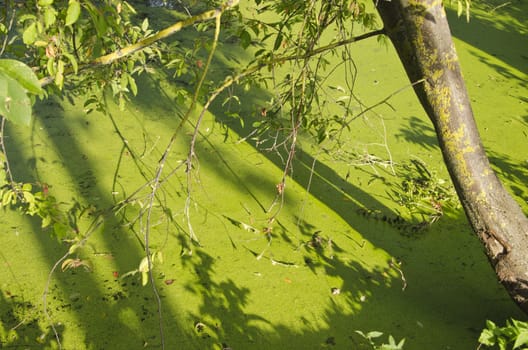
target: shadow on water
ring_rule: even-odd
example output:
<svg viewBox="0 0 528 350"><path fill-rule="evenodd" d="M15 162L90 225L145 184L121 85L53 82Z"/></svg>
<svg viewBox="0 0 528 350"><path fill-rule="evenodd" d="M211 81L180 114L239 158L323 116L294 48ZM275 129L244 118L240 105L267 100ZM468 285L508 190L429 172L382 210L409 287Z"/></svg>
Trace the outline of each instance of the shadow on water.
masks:
<svg viewBox="0 0 528 350"><path fill-rule="evenodd" d="M327 325L322 327L311 324L310 320L301 320L301 330L273 324L270 331L263 331L268 322L255 315L245 315L244 308L249 292L239 288L231 281L216 283L211 281L212 262L209 256L200 259L200 266L210 267L200 274L201 286L189 286L190 290L206 295L199 312L221 322L232 322L236 325L215 331L226 335L226 345L245 344L244 339L255 347L263 349L287 343L290 339L300 346L311 346L315 348L348 348L358 341L353 329L380 329L386 332L409 337L411 349L414 339L416 348L427 345L431 340L423 335L429 327L454 327L466 333L467 344L473 344L486 318L505 318L511 315L511 308L503 308L511 303L497 285L482 286L483 279L493 283L493 275L477 239L471 235L465 219L456 215L445 218L423 238L414 239L401 236L397 230L383 223L370 221L357 213L357 209L364 207L389 213L393 212L364 189L365 184L354 184L330 167L299 150L296 156L293 180L304 189L310 184L310 193L344 220L346 225L336 229L321 227L316 218L300 218L299 227L304 267L325 278L342 280L339 296L329 296L331 303L320 316ZM366 269L354 252L341 250L339 240L354 240L349 229L359 232L369 242L395 257L394 263L402 258L406 279L413 282L402 291L399 285L404 283L395 269ZM264 180L260 177L237 177L241 169L229 169L229 163L217 160L222 156L197 148L197 154L203 167L212 168L214 173L228 176L236 183L248 183L250 187L262 186L270 189L280 178ZM412 135L406 134L401 137L414 138L425 148L433 149L435 143L431 128L417 119L410 118L417 128ZM217 120L228 125L232 133L245 136L251 131L224 117L224 109L220 102L210 108ZM265 92L253 90L248 94L236 91L250 109L240 113L246 116L253 115ZM282 159L275 154L262 154L280 170L284 165ZM296 304L295 290L291 296L294 307L304 307ZM354 241L359 250L365 242ZM222 294L225 289L228 296L216 297L217 293ZM245 125L251 125L252 119L248 118ZM321 237L321 242L314 241L314 237ZM293 306L284 304L284 310ZM328 285L329 291L336 286ZM457 294L463 301L456 300ZM232 304L238 298L240 303Z"/></svg>
<svg viewBox="0 0 528 350"><path fill-rule="evenodd" d="M262 344L262 335L260 330L262 325L269 325L269 321L257 314L245 312L245 309L249 301L251 291L247 288L238 286L236 282L229 278L219 280L215 275L215 258L202 250L198 250L196 256L192 259L184 258L183 266L195 272L197 280L184 286L187 291L196 295L200 295L202 300L196 313L192 313L191 317L195 319L195 330L204 343L209 343L209 338L213 337L221 343L224 349L235 344L240 345L244 340L255 341Z"/></svg>
<svg viewBox="0 0 528 350"><path fill-rule="evenodd" d="M397 139L402 139L403 141L412 143L426 150L431 151L439 152L438 143L436 137L435 131L431 124L426 121L415 116L408 117L408 124L402 126L396 135Z"/></svg>
<svg viewBox="0 0 528 350"><path fill-rule="evenodd" d="M496 304L489 304L501 286L482 286L483 278L493 283L493 274L487 262L477 239L471 235L465 219L456 215L446 218L422 238L405 238L395 229L386 224L366 219L358 213L358 209L364 207L389 214L393 212L361 187L366 185L353 184L324 163L299 150L294 165L293 180L305 189L310 182L310 194L342 218L346 225L338 228L322 228L316 218L302 218L299 228L302 233L301 240L305 242L302 252L305 265L321 276L336 277L343 281L340 288L344 293L333 299L333 306L325 310L324 317L330 327L302 332L308 343L331 347L333 342L339 344L338 348L352 345L355 340L353 329L376 329L408 337L411 349L414 339L416 348L427 345L422 332L438 323L456 325L468 333L467 339L478 339L478 330L485 317L504 318L510 316L503 306L511 303L506 296ZM349 234L351 229L360 233L362 237L379 249L383 249L396 259L389 264L404 261L404 273L410 284L403 292L398 285L407 283L400 280L397 270L380 268L373 271L366 269L356 251L339 251L339 243L329 243L331 239L340 240L355 240ZM280 337L275 344L284 344L284 340L297 335L291 330L275 326L275 331ZM280 158L272 154L264 153L279 169L284 166ZM222 119L223 112L221 106L217 105L210 108L217 118ZM455 299L457 295L474 295L470 302L464 298L465 306ZM250 131L237 128L232 123L231 130L241 135L245 135ZM249 96L243 96L244 101L250 106L255 105ZM419 137L424 144L429 144L430 139ZM322 243L314 242L314 237L322 237ZM459 270L458 274L451 274L450 269ZM365 242L355 242L359 248ZM485 314L474 312L479 309Z"/></svg>
<svg viewBox="0 0 528 350"><path fill-rule="evenodd" d="M79 348L103 349L115 348L114 344L120 344L121 348L140 348L148 344L158 348L160 341L155 298L150 288L143 288L139 282L119 279L109 270L105 276L84 272L82 268L63 272L59 268L53 276L49 295L51 314L58 314L53 320L60 323L60 314L65 311L75 316L75 323L59 327L59 333L71 326L80 329L85 338L79 341ZM67 119L63 110L58 103L48 100L46 108L35 107L37 123L48 147L56 151L69 180L66 185L72 184L71 192L74 202L76 193L85 206L99 210L111 207L114 203L111 194L98 184L98 175L95 171L98 159L87 156L78 138L78 131L87 128L88 121L70 115ZM115 216L106 214L103 234L99 234L98 246L89 246L84 249L80 256L89 260L110 259L116 272L122 273L135 269L142 256L142 252L130 230L124 228ZM18 161L11 164L14 178L38 184L44 178L50 178L49 167L45 158L28 160L35 165L28 170L23 161L24 157L18 146L28 142L8 130L7 134L9 139L8 154ZM67 250L67 246L50 236L49 232L42 233L39 221L28 218L33 234L32 239L37 241L50 269ZM171 314L170 309L165 309L164 313L167 318L177 320L178 318ZM106 153L105 157L118 159L118 154ZM137 331L137 324L141 325L142 332ZM177 338L179 333L172 333L171 337Z"/></svg>
<svg viewBox="0 0 528 350"><path fill-rule="evenodd" d="M514 195L519 199L524 212L528 215L528 191L525 186L528 182L528 166L525 161L523 165L516 162L510 157L508 155L490 151L488 154L490 161L498 175L502 178L507 180L507 184Z"/></svg>
<svg viewBox="0 0 528 350"><path fill-rule="evenodd" d="M347 179L325 163L300 150L296 156L293 180L302 188L310 187L310 194L340 217L346 225L329 228L321 227L317 217L298 217L299 239L289 241L292 254L300 255L301 266L320 278L319 283L327 283L328 300L305 300L306 286L295 286L281 305L274 305L277 286L269 281L261 282L267 296L255 302L262 308L274 308L285 314L294 309L308 311L295 325L274 324L254 311L247 311L255 293L228 276L218 276L217 268L226 256L217 256L206 248L196 248L193 256L181 256L182 265L194 273L194 280L184 285L184 289L197 298L197 309L188 317L194 320L194 334L188 325L181 325L177 307L165 306L164 313L168 344L180 344L186 348L280 349L289 344L298 349L361 349L361 343L354 330L381 330L408 339L409 349L422 349L433 343L446 344L450 340L434 339L436 331L442 338L452 327L469 339L476 339L485 318L505 318L511 315L511 304L498 294L499 286L482 285L482 281L492 281L491 273L477 240L471 235L464 219L457 214L447 217L423 237L414 239L402 236L397 230L384 223L366 219L356 211L363 207L388 213L393 212L368 192L366 184ZM103 286L92 274L59 273L54 276L55 288L69 294L73 287L91 299L70 307L79 328L85 333L85 348L139 348L146 344L150 347L159 348L155 303L150 289L126 284L110 277ZM97 159L82 157L83 151L74 131L79 125L68 124L58 107L54 107L54 119L36 110L44 132L53 148L57 150L68 175L86 201L100 208L110 207L113 203L111 196L98 183L98 175L86 172L96 167ZM245 163L230 164L227 160L237 156L223 154L210 144L203 142L196 147L202 168L239 187L257 202L261 198L256 189L273 189L280 178L263 178L259 169L240 169L235 166ZM131 235L114 217L108 217L105 232L101 237L104 247L112 252L116 269L126 271L133 269L143 254L137 242L125 239ZM178 115L171 95L164 92L172 83L162 86L147 80L133 106L144 112L151 111L154 95L156 108L166 109L167 115ZM410 121L414 127L401 130L401 137L430 150L436 149L428 126L413 116ZM366 268L361 252L366 243L385 251L396 259L383 267ZM66 248L43 234L35 237L48 260L50 268ZM230 132L245 136L251 131L225 118L224 106L218 102L210 109L217 121L229 126ZM243 115L253 115L266 92L254 90L246 94L239 90L247 108ZM139 317L143 333L136 332L121 315L128 310ZM38 175L28 176L24 164L17 164L14 173L28 181L39 181ZM12 134L9 148L13 157L23 154L16 146L25 142ZM260 153L279 170L284 166L282 160L272 153ZM172 129L178 119L161 117L160 121ZM0 306L8 309L16 306L0 298ZM252 255L239 247L234 249L238 255ZM403 272L390 266L403 261ZM33 232L40 232L40 226L32 220ZM241 274L248 266L239 266L235 274ZM360 240L350 232L357 231L365 240ZM104 309L104 319L94 319L93 315L100 315ZM224 72L226 67L218 66L215 71ZM80 182L81 177L87 179L88 186ZM356 246L355 250L344 249L351 244ZM526 177L526 173L517 173L517 177ZM337 280L342 281L339 286L332 283ZM34 160L35 167L39 167L39 160ZM236 256L230 263L236 266Z"/></svg>
<svg viewBox="0 0 528 350"><path fill-rule="evenodd" d="M479 10L471 18L469 24L464 17L458 18L454 10L447 9L451 30L454 36L500 60L523 73L528 75L528 56L524 50L527 42L526 37L528 30L526 26L526 11L528 11L528 4L522 0L515 0L511 1L489 1L478 5ZM473 52L476 57L483 62L491 65L506 78L511 78L511 74L508 70L491 62L489 57Z"/></svg>
<svg viewBox="0 0 528 350"><path fill-rule="evenodd" d="M310 193L344 220L349 227L358 232L376 247L405 262L405 274L412 283L404 292L399 287L388 288L387 275L392 272L392 284L399 283L394 271L376 270L370 271L357 261L345 257L353 252L339 251L339 244L334 246L335 254L330 254L323 246L303 245L303 259L305 266L321 276L337 276L343 280L342 293L331 302L334 307L327 307L322 316L328 327L312 326L306 319L300 330L273 324L270 331L264 331L268 322L254 314L244 315L245 302L250 293L229 280L220 283L212 281L214 259L202 252L197 265L206 268L200 274L200 286L190 285L188 289L205 296L200 308L200 316L208 315L219 322L228 320L234 324L223 329L219 327L212 331L226 336L225 345L244 344L243 339L261 349L286 344L291 339L302 337L302 345L310 344L314 348L345 348L355 343L354 329L381 329L389 333L397 334L402 332L413 340L420 338L421 345L428 345L422 333L432 332L429 327L453 327L467 333L467 344L474 344L485 318L505 318L511 315L511 302L499 293L500 285L482 286L482 280L493 281L492 273L477 239L471 235L466 221L460 214L445 218L425 238L411 239L399 235L398 231L383 223L368 221L357 213L357 209L365 207L390 213L389 209L366 191L361 184L353 184L324 163L318 161L309 154L299 151L295 162L293 179L304 189L311 182ZM229 164L219 160L220 156L197 149L202 167L213 168L216 174L228 174L233 182L263 185L272 188L281 178L263 180L258 177L237 178L238 169L229 169ZM401 138L409 139L429 150L436 149L433 129L417 118L411 118L412 127L401 131ZM316 218L303 218L300 223L301 242L311 242L315 234L326 238L340 236L349 238L346 225L341 232L331 232L319 226ZM224 106L217 102L210 109L217 121L229 126L229 132L246 136L252 130L240 126L236 121L226 118ZM254 115L267 92L254 90L248 94L235 92L249 109L240 112L245 116ZM261 153L280 170L284 165L281 158L271 153ZM464 305L454 299L458 295L466 296ZM343 196L352 197L352 201L342 201ZM251 125L252 119L248 118L244 124ZM224 290L228 295L218 297ZM207 328L214 329L214 322ZM293 291L293 304L296 299Z"/></svg>
<svg viewBox="0 0 528 350"><path fill-rule="evenodd" d="M0 346L3 348L18 347L32 347L36 339L42 347L51 347L54 339L49 333L50 331L49 326L46 330L39 325L39 316L38 307L31 301L26 299L22 288L16 291L7 288L3 286L0 296ZM9 274L12 280L17 281L18 279L5 256L0 251L1 260L5 265L4 273ZM62 332L64 327L57 325L57 331ZM17 287L22 287L18 284Z"/></svg>
<svg viewBox="0 0 528 350"><path fill-rule="evenodd" d="M500 178L504 180L511 191L519 200L525 211L528 204L528 194L526 189L523 185L528 183L528 168L526 164L514 161L508 154L501 153L488 149L486 151L492 166ZM412 115L409 119L409 124L402 127L396 135L396 137L412 144L414 144L426 150L440 152L438 146L433 127L423 120ZM526 122L522 126L527 127Z"/></svg>
<svg viewBox="0 0 528 350"><path fill-rule="evenodd" d="M348 315L359 309L358 302L374 289L388 285L390 272L381 269L367 270L363 264L345 256L350 253L340 249L338 243L332 243L332 247L325 249L323 243L311 246L314 235L320 234L324 238L330 233L318 227L317 222L311 222L305 218L299 221L302 235L295 237L290 231L277 233L290 246L288 259L300 254L293 251L299 246L299 239L311 243L301 245L302 268L311 270L323 279L335 277L344 279L344 283L338 287L342 290L332 309L322 312L319 316L308 315L292 328L282 325L272 323L258 314L246 311L250 299L254 299L250 289L239 285L229 277L218 277L215 266L222 259L240 259L253 261L255 265L248 268L258 270L258 259L251 260L253 255L257 255L238 241L233 243L235 251L233 257L228 256L216 257L210 254L207 249L196 249L192 257L183 257L183 264L188 270L195 271L196 280L184 286L188 292L200 296L199 310L191 316L196 322L196 329L202 341L202 346L212 346L217 340L226 347L264 349L280 347L292 341L296 348L319 348L333 347L337 341L338 347L351 346L354 341L359 342L348 322ZM196 149L202 174L209 172L229 183L258 203L258 207L264 211L267 204L261 192L273 192L278 179L266 176L241 159L233 163L232 148L227 147L219 149L207 142L200 142ZM274 299L274 290L280 289L268 281L262 281L262 288L269 288L264 299L256 302L265 309L269 307L285 313L290 307L311 310L312 305L303 305L311 302L304 299L302 287L291 291L291 299L283 305L276 305ZM136 108L145 108L141 101L147 101L152 94L163 95L153 82L148 81L141 85L145 88L138 97ZM295 172L305 180L309 174L306 170L301 171L301 164ZM158 100L158 106L170 105L170 98ZM278 167L281 160L268 154ZM332 191L323 199L332 202ZM321 329L321 322L328 325L328 329ZM239 274L249 267L241 265ZM332 286L327 286L327 292L330 297ZM291 202L287 191L285 202ZM367 194L363 193L365 200L371 197ZM284 302L284 298L277 298L278 302ZM361 242L355 242L359 249ZM321 300L313 300L317 305ZM149 87L156 90L148 91Z"/></svg>

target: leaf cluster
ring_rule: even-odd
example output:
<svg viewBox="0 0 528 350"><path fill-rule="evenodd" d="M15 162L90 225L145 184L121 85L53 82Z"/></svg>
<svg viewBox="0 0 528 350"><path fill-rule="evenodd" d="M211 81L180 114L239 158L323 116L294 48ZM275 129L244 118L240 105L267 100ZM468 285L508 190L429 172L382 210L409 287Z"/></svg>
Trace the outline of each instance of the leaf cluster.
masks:
<svg viewBox="0 0 528 350"><path fill-rule="evenodd" d="M420 220L425 220L429 223L435 222L443 215L446 207L454 207L458 205L456 194L449 182L437 176L436 172L429 169L425 163L414 158L409 164L404 165L400 171L401 183L391 190L391 197L400 205L406 208L412 217L418 216Z"/></svg>
<svg viewBox="0 0 528 350"><path fill-rule="evenodd" d="M149 280L149 274L153 268L155 262L163 263L163 256L162 251L153 251L150 255L150 257L143 257L137 269L128 272L122 275L121 279L122 278L133 276L137 274L141 274L141 281L143 286L147 285Z"/></svg>
<svg viewBox="0 0 528 350"><path fill-rule="evenodd" d="M352 86L342 89L343 95L334 97L336 89L326 83L337 68L327 56L338 57L338 61L351 62L347 46L353 41L354 33L361 31L371 31L377 27L376 18L363 1L336 0L319 2L313 1L277 1L255 0L254 15L240 19L236 35L244 48L252 48L254 58L249 67L263 67L252 74L253 82L276 92L261 112L262 118L252 125L257 129L256 135L279 132L286 137L300 129L308 134L319 143L334 137L346 126L346 120L351 114L353 99L349 96L352 92ZM277 81L277 70L285 70L289 72ZM336 105L343 113L335 113ZM351 75L349 81L355 80Z"/></svg>
<svg viewBox="0 0 528 350"><path fill-rule="evenodd" d="M29 183L18 183L6 185L0 187L0 208L15 208L26 215L39 217L41 220L41 228L51 228L53 232L58 239L63 239L76 233L70 222L68 215L61 209L55 197L49 194L47 185L42 185L40 191L34 190L34 186Z"/></svg>
<svg viewBox="0 0 528 350"><path fill-rule="evenodd" d="M397 342L391 334L388 338L388 343L376 344L375 339L380 338L384 333L377 331L371 331L367 333L361 332L363 331L356 330L356 333L360 335L363 339L367 340L369 344L373 350L402 350L405 343L405 339L400 340L402 341Z"/></svg>
<svg viewBox="0 0 528 350"><path fill-rule="evenodd" d="M160 54L155 43L121 61L104 66L94 64L96 59L107 54L117 52L122 48L149 37L153 33L146 18L138 23L135 10L127 1L117 0L96 1L64 0L32 0L21 3L11 0L0 10L1 30L5 45L3 55L27 64L40 80L38 85L47 86L47 93L59 93L70 97L87 96L86 108L88 112L97 109L102 109L101 97L105 90L110 90L122 108L129 94L135 95L138 91L134 76L146 70L148 62L155 60ZM22 120L26 125L29 120L31 104L25 103L25 109L16 114L20 117L13 117L1 111L8 119L16 121Z"/></svg>
<svg viewBox="0 0 528 350"><path fill-rule="evenodd" d="M486 321L486 328L482 331L478 340L480 344L490 348L497 348L501 350L515 350L517 349L524 350L528 349L528 322L519 321L514 319L509 319L504 327L499 327L493 322L489 320Z"/></svg>

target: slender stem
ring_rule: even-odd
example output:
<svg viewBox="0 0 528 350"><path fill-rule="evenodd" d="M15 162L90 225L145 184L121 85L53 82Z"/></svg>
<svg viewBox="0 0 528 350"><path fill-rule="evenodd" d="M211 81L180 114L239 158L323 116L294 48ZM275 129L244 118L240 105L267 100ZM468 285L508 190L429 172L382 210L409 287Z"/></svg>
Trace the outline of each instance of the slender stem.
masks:
<svg viewBox="0 0 528 350"><path fill-rule="evenodd" d="M16 8L13 8L11 18L8 25L6 29L6 31L0 52L0 56L3 56L4 53L6 48L9 41L9 34L13 26L14 21L16 12ZM8 9L8 3L6 0L5 12L6 10L6 19L8 15L8 13L7 15Z"/></svg>
<svg viewBox="0 0 528 350"><path fill-rule="evenodd" d="M152 214L152 210L154 206L154 200L161 185L163 170L174 143L183 126L189 120L190 116L196 105L203 84L215 51L218 41L220 29L222 11L215 14L216 21L216 25L214 41L203 73L196 87L192 101L186 113L173 133L165 150L159 162L155 176L152 182L152 191L150 195L150 199L146 216L145 231L145 249L148 265L149 277L158 305L158 314L162 350L165 349L161 300L159 293L155 284L154 274L152 268L152 258L150 248L150 231ZM186 213L188 216L188 210L190 199L190 188L188 182L188 194L185 206ZM191 239L197 240L193 233L189 218L187 216L188 225L191 235ZM189 162L188 161L187 172L191 171ZM192 157L192 148L189 157ZM226 5L224 9L228 7Z"/></svg>
<svg viewBox="0 0 528 350"><path fill-rule="evenodd" d="M8 182L9 187L15 192L18 198L23 202L24 198L19 188L16 184L13 177L9 161L5 144L5 132L6 118L0 115L0 150L4 156L4 164L3 164Z"/></svg>
<svg viewBox="0 0 528 350"><path fill-rule="evenodd" d="M195 145L198 133L198 131L206 111L214 98L209 98L206 104L203 108L198 118L190 145L187 161L187 196L184 211L188 224L189 232L191 235L191 239L197 241L197 239L192 228L189 211L191 201L192 183L191 177L192 169L192 162L195 155ZM196 90L194 102L198 96L199 90L205 78L206 74L209 69L215 51L218 43L221 25L221 18L219 15L216 19L215 35L211 50L206 63L203 75Z"/></svg>

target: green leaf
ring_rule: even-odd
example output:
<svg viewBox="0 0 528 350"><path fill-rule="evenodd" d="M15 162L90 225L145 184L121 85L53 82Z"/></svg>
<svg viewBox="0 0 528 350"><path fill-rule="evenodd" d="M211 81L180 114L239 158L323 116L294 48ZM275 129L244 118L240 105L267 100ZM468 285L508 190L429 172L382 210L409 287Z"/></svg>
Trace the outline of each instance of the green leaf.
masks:
<svg viewBox="0 0 528 350"><path fill-rule="evenodd" d="M492 321L488 320L486 320L486 328L492 331L496 328L497 328L496 324Z"/></svg>
<svg viewBox="0 0 528 350"><path fill-rule="evenodd" d="M528 323L526 322L521 321L514 319L510 319L512 320L507 321L507 326L510 322L512 326L522 331L523 330L528 330Z"/></svg>
<svg viewBox="0 0 528 350"><path fill-rule="evenodd" d="M22 36L24 44L29 45L33 44L36 40L38 36L36 22L32 22L24 31Z"/></svg>
<svg viewBox="0 0 528 350"><path fill-rule="evenodd" d="M366 334L366 336L368 339L377 338L383 335L383 333L378 331L371 331Z"/></svg>
<svg viewBox="0 0 528 350"><path fill-rule="evenodd" d="M77 74L78 70L78 63L76 59L73 55L69 53L63 52L62 55L67 58L70 62L74 71L75 74Z"/></svg>
<svg viewBox="0 0 528 350"><path fill-rule="evenodd" d="M81 10L81 6L79 1L77 0L69 0L69 2L66 16L65 25L69 26L75 23L78 19L80 15Z"/></svg>
<svg viewBox="0 0 528 350"><path fill-rule="evenodd" d="M223 215L226 219L230 221L230 223L249 232L257 233L261 231L260 230L250 225L237 220L227 216Z"/></svg>
<svg viewBox="0 0 528 350"><path fill-rule="evenodd" d="M31 204L35 203L35 199L33 194L30 192L26 192L24 191L23 193L24 201L29 204L31 205Z"/></svg>
<svg viewBox="0 0 528 350"><path fill-rule="evenodd" d="M54 57L50 57L47 62L47 68L48 74L52 76L55 75L55 61Z"/></svg>
<svg viewBox="0 0 528 350"><path fill-rule="evenodd" d="M60 60L57 63L57 71L55 75L55 84L60 88L58 89L62 89L64 82L64 68L65 66L64 61Z"/></svg>
<svg viewBox="0 0 528 350"><path fill-rule="evenodd" d="M104 16L101 16L98 8L91 3L90 1L86 1L83 5L87 10L94 23L98 36L103 37L106 33L108 26ZM98 55L97 52L99 51L95 50L94 49L94 54Z"/></svg>
<svg viewBox="0 0 528 350"><path fill-rule="evenodd" d="M513 346L513 349L516 349L522 346L523 345L528 345L528 330L522 330L517 337Z"/></svg>
<svg viewBox="0 0 528 350"><path fill-rule="evenodd" d="M365 339L368 337L363 332L359 330L356 330L354 331Z"/></svg>
<svg viewBox="0 0 528 350"><path fill-rule="evenodd" d="M120 111L124 112L126 108L126 100L123 93L120 93L119 96L118 102L118 106Z"/></svg>
<svg viewBox="0 0 528 350"><path fill-rule="evenodd" d="M128 10L134 14L137 14L136 10L126 1L122 2L127 6Z"/></svg>
<svg viewBox="0 0 528 350"><path fill-rule="evenodd" d="M142 286L146 286L148 283L148 272L142 272Z"/></svg>
<svg viewBox="0 0 528 350"><path fill-rule="evenodd" d="M46 7L44 13L44 19L45 27L48 28L55 24L56 20L56 16L57 12L53 7Z"/></svg>
<svg viewBox="0 0 528 350"><path fill-rule="evenodd" d="M128 81L130 89L130 90L134 96L136 96L138 92L137 84L136 83L134 78L130 75L128 75Z"/></svg>
<svg viewBox="0 0 528 350"><path fill-rule="evenodd" d="M81 247L81 244L79 243L75 243L71 245L68 251L68 254L72 254L76 252L77 249Z"/></svg>
<svg viewBox="0 0 528 350"><path fill-rule="evenodd" d="M145 273L149 271L149 261L147 257L144 257L141 261L139 265L139 266L138 270L143 273Z"/></svg>
<svg viewBox="0 0 528 350"><path fill-rule="evenodd" d="M53 225L53 230L57 238L61 239L68 236L69 227L66 225L59 222L55 222Z"/></svg>
<svg viewBox="0 0 528 350"><path fill-rule="evenodd" d="M149 24L148 18L145 18L142 23L141 28L143 32L146 32L148 30Z"/></svg>
<svg viewBox="0 0 528 350"><path fill-rule="evenodd" d="M18 81L13 79L0 70L0 114L4 116L7 119L15 123L25 125L29 125L31 117L31 101L27 95L27 91Z"/></svg>
<svg viewBox="0 0 528 350"><path fill-rule="evenodd" d="M241 45L244 49L248 47L251 43L251 35L245 30L243 30L240 34L240 43ZM255 56L257 56L256 54Z"/></svg>
<svg viewBox="0 0 528 350"><path fill-rule="evenodd" d="M7 206L11 201L14 197L14 192L10 191L3 193L2 200L1 206Z"/></svg>
<svg viewBox="0 0 528 350"><path fill-rule="evenodd" d="M42 217L41 227L44 228L48 227L51 223L52 221L52 217L49 215Z"/></svg>
<svg viewBox="0 0 528 350"><path fill-rule="evenodd" d="M486 345L487 346L491 346L495 345L495 336L493 331L489 329L484 329L481 333L478 340L480 344Z"/></svg>
<svg viewBox="0 0 528 350"><path fill-rule="evenodd" d="M128 73L124 73L121 75L120 82L120 90L118 91L127 91L128 81Z"/></svg>
<svg viewBox="0 0 528 350"><path fill-rule="evenodd" d="M277 36L275 41L273 50L275 51L279 49L283 41L283 37L282 33L279 33Z"/></svg>
<svg viewBox="0 0 528 350"><path fill-rule="evenodd" d="M1 72L15 80L25 89L32 93L37 94L42 93L42 89L37 77L30 67L23 63L19 61L10 59L0 59L0 72Z"/></svg>
<svg viewBox="0 0 528 350"><path fill-rule="evenodd" d="M38 5L43 7L52 5L54 0L39 0L38 3Z"/></svg>
<svg viewBox="0 0 528 350"><path fill-rule="evenodd" d="M24 22L29 20L34 21L38 20L37 19L37 17L33 14L22 14L18 17L18 21L21 23L25 23Z"/></svg>

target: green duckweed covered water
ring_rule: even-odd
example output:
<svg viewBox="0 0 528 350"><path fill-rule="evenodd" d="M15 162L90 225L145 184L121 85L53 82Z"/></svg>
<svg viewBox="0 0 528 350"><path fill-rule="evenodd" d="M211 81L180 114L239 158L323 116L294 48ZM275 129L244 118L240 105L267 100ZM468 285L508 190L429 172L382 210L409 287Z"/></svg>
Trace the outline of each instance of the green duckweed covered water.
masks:
<svg viewBox="0 0 528 350"><path fill-rule="evenodd" d="M486 318L502 324L508 317L525 318L505 293L459 208L450 210L426 232L411 236L375 217L362 215L359 207L388 214L402 209L389 197L390 185L402 183L387 167L356 166L331 159L317 147L305 143L297 155L292 179L288 179L283 205L269 241L262 231L267 225L267 209L279 210L280 202L273 205L283 170L280 158L238 140L251 130L228 120L218 104L203 123L197 149L199 170L193 180L193 202L188 213L201 246L189 244L183 210L185 199L185 175L167 182L163 198L172 211L173 222L161 209L154 210L151 248L163 253L163 262L155 261L156 285L161 298L164 340L167 349L367 349L354 330L377 330L406 340L405 349L474 349ZM2 348L58 348L50 324L55 323L63 349L122 349L161 348L157 303L151 285L142 286L140 275L122 277L137 268L145 254L137 224L124 226L117 216L108 215L76 257L89 265L63 271L59 267L48 281L51 268L68 251L68 246L51 237L37 221L6 209L0 217L1 237L0 260L3 267L0 276L0 342ZM184 109L173 100L171 82L144 78L138 99L123 112L112 106L110 117L95 113L86 116L81 106L54 99L35 105L35 120L30 130L10 125L6 137L9 158L17 180L49 184L49 192L58 198L63 209L86 208L77 225L85 233L96 210L107 208L145 183L129 151L137 154L141 169L153 169ZM491 4L476 6L469 24L449 13L463 70L483 140L499 175L524 209L528 209L527 165L528 119L527 78L528 73L526 4L516 1L493 12ZM357 121L350 132L349 150L393 159L397 168L411 159L421 159L439 178L448 179L431 127L411 90L404 90L376 111L377 115ZM354 45L359 73L356 92L368 106L408 84L392 49L371 41ZM174 168L185 158L192 129L188 128L180 139L168 166ZM240 113L255 115L267 96L250 92ZM217 61L230 60L223 52L240 52L226 44ZM145 203L137 202L127 210L131 218ZM232 128L226 138L219 120ZM47 314L44 310L43 294L46 290ZM123 149L122 137L131 149Z"/></svg>

